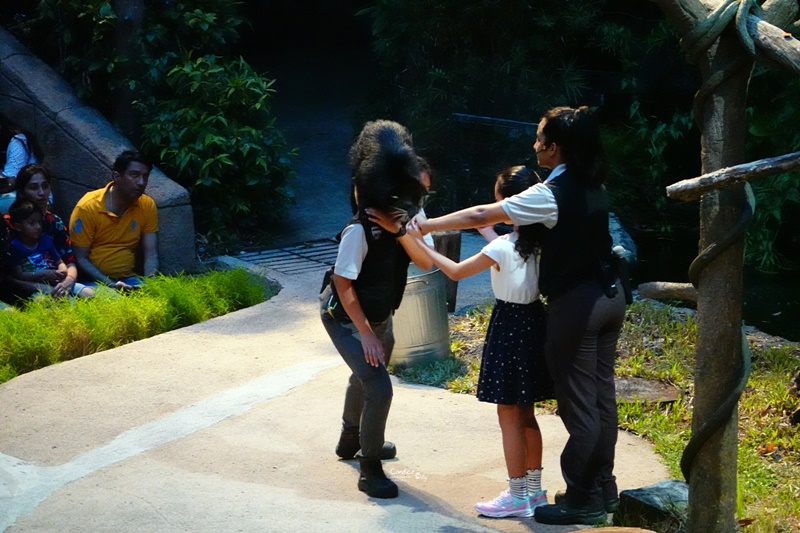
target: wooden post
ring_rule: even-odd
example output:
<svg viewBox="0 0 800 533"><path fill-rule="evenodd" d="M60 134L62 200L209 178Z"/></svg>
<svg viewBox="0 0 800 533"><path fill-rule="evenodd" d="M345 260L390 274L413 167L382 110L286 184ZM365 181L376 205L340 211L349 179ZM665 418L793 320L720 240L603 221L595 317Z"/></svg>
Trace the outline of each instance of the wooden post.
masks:
<svg viewBox="0 0 800 533"><path fill-rule="evenodd" d="M447 230L432 233L435 250L441 254L456 262L460 262L461 246L461 232L458 230ZM445 283L447 307L449 313L455 312L458 282L446 277Z"/></svg>

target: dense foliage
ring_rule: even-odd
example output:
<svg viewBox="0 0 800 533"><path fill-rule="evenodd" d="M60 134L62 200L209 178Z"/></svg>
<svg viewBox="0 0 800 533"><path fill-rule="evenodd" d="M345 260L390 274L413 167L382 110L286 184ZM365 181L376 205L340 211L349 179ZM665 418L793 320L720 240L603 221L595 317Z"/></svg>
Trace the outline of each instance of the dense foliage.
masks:
<svg viewBox="0 0 800 533"><path fill-rule="evenodd" d="M294 197L288 185L290 163L280 141L281 135L275 127L269 103L273 92L272 82L256 75L243 59L237 62L219 61L215 56L205 56L179 64L167 74L167 84L173 95L158 100L150 121L144 125L143 149L159 154L163 170L191 190L196 219L203 221L202 227L213 232L229 229L250 233L257 230L264 221L278 220L284 208Z"/></svg>
<svg viewBox="0 0 800 533"><path fill-rule="evenodd" d="M800 224L800 172L776 175L754 183L756 202L755 220L747 235L747 259L763 270L771 271L780 268L797 268L800 263L800 233L796 230ZM800 79L775 69L757 66L751 81L749 92L749 100L752 106L747 109L748 125L748 160L779 156L788 153L800 151L800 130L796 126L800 120L800 103L796 96L800 91Z"/></svg>
<svg viewBox="0 0 800 533"><path fill-rule="evenodd" d="M294 153L285 147L283 136L275 126L271 105L273 80L260 76L242 59L228 56L244 21L239 14L240 2L229 0L195 0L126 2L67 0L40 0L32 13L13 27L17 34L71 84L79 96L88 100L154 157L162 169L191 192L197 229L214 234L246 232L265 227L280 216L294 197L287 184L292 172L287 158Z"/></svg>
<svg viewBox="0 0 800 533"><path fill-rule="evenodd" d="M535 126L496 121L495 118L533 123L551 106L588 104L598 108L608 132L625 142L611 158L625 164L611 165L617 189L629 188L638 197L641 190L666 184L665 165L671 178L688 177L697 169L670 157L671 152L683 152L682 144L692 125L686 118L696 83L694 71L686 65L676 48L676 39L654 5L629 7L622 1L599 0L589 1L497 2L486 0L465 4L451 0L408 4L398 0L379 0L361 13L371 17L375 36L374 48L384 67L388 86L396 87L388 111L408 122L418 145L429 154L444 183L445 210L491 198L491 176L505 166L532 159L531 143ZM661 121L672 125L668 132L653 132ZM635 204L619 202L637 216ZM652 212L652 201L640 211Z"/></svg>
<svg viewBox="0 0 800 533"><path fill-rule="evenodd" d="M372 20L374 49L383 66L382 105L376 113L399 117L415 133L415 142L432 161L438 174L439 203L430 210L447 211L491 199L491 176L505 166L525 161L535 164L530 146L534 124L545 110L555 105L589 105L596 109L603 126L611 174L609 183L614 209L632 232L651 230L668 236L684 228L696 233L697 209L667 199L663 190L670 183L700 175L699 133L691 116L692 97L699 85L699 76L680 50L678 39L654 3L619 0L556 0L498 2L483 0L468 3L445 0L408 3L400 0L377 0L360 13ZM796 104L797 79L788 84L779 74L759 66L751 87L750 131L756 135L743 161L800 150L793 125L800 119L800 109ZM798 219L797 190L798 175L777 177L754 186L760 206L748 243L748 257L762 268L774 268L781 262L775 246L797 254L800 244L780 230Z"/></svg>

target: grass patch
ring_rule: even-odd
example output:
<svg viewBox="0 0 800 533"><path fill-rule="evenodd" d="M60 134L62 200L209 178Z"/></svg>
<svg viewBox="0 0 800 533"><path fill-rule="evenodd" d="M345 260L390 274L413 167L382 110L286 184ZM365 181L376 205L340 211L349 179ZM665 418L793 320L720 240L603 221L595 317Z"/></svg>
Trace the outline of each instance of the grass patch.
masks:
<svg viewBox="0 0 800 533"><path fill-rule="evenodd" d="M796 344L767 343L762 345L751 342L753 357L751 377L739 403L738 496L737 518L749 522L744 531L751 533L777 533L800 532L800 428L790 423L790 417L800 406L797 389L788 385L800 369L800 350ZM679 462L691 434L694 360L697 326L691 314L666 305L642 301L630 305L620 340L616 375L652 379L675 385L682 393L682 398L672 404L619 403L619 427L648 439L662 458L672 477L682 479ZM405 380L443 387L455 392L474 394L480 367L480 351L473 348L477 341L482 345L490 309L484 309L451 325L451 349L454 362L447 359L411 369L404 369L397 375ZM540 406L550 411L555 404L547 402Z"/></svg>
<svg viewBox="0 0 800 533"><path fill-rule="evenodd" d="M196 323L262 302L274 295L274 289L267 286L263 280L242 269L225 271L214 271L198 276L182 275L153 277L138 291L123 294L108 290L99 291L95 298L87 300L55 300L47 298L27 303L24 309L12 312L0 312L0 384L18 375L53 364L108 349Z"/></svg>

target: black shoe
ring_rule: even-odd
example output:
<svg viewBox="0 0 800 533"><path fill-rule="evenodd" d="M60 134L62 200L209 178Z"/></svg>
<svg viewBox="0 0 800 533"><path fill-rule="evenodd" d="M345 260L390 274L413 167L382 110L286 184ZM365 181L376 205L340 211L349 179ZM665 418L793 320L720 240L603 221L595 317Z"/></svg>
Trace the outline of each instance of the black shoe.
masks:
<svg viewBox="0 0 800 533"><path fill-rule="evenodd" d="M360 443L359 434L347 431L343 431L335 450L336 455L343 459L348 460L354 459L360 448ZM396 447L393 443L386 441L383 445L379 455L380 460L387 460L396 457Z"/></svg>
<svg viewBox="0 0 800 533"><path fill-rule="evenodd" d="M612 498L608 498L604 500L604 508L607 513L615 513L619 509L620 501L619 497L614 497Z"/></svg>
<svg viewBox="0 0 800 533"><path fill-rule="evenodd" d="M607 513L613 513L617 511L619 507L620 501L616 496L612 498L608 498L604 500L604 508ZM565 503L566 491L558 491L555 496L555 503Z"/></svg>
<svg viewBox="0 0 800 533"><path fill-rule="evenodd" d="M604 509L591 510L571 507L565 503L556 503L537 507L534 516L536 521L543 524L562 525L580 524L585 525L601 525L607 523L607 514Z"/></svg>
<svg viewBox="0 0 800 533"><path fill-rule="evenodd" d="M385 476L382 467L381 460L376 458L372 459L360 458L360 474L358 482L358 489L363 492L372 497L379 498L393 498L397 497L399 493L397 485Z"/></svg>

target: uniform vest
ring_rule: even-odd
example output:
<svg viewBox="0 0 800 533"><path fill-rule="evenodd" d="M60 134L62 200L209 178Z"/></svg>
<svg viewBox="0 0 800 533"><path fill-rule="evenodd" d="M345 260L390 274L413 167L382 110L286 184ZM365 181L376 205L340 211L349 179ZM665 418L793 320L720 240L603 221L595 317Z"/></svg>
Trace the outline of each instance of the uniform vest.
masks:
<svg viewBox="0 0 800 533"><path fill-rule="evenodd" d="M368 219L356 216L350 223L360 223L364 228L368 249L359 275L353 284L363 311L370 322L377 323L385 320L399 307L402 300L407 280L410 259L396 237L390 234Z"/></svg>
<svg viewBox="0 0 800 533"><path fill-rule="evenodd" d="M546 184L553 193L558 209L558 219L556 225L548 232L542 243L539 284L541 293L553 300L582 282L593 280L603 283L601 262L608 260L611 254L612 240L609 232L608 197L604 187L588 188L577 182L567 170Z"/></svg>

